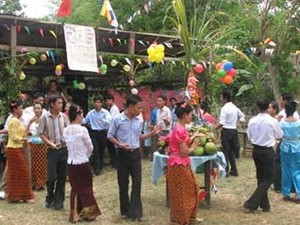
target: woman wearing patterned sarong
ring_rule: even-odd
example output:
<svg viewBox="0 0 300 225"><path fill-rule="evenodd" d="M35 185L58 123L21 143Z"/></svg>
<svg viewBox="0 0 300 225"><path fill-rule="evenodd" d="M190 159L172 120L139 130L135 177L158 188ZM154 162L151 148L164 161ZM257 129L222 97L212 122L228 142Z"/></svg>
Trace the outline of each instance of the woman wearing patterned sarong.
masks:
<svg viewBox="0 0 300 225"><path fill-rule="evenodd" d="M291 200L299 204L300 202L300 141L300 120L293 115L296 110L297 102L289 102L285 104L286 119L281 120L280 125L284 135L281 142L280 147L280 153L282 173L282 185L281 189L283 196L283 200ZM295 191L296 195L294 199L290 196L292 191Z"/></svg>
<svg viewBox="0 0 300 225"><path fill-rule="evenodd" d="M22 125L19 119L22 116L23 108L20 101L12 101L9 106L12 116L8 124L7 161L7 202L28 202L32 204L34 196L30 188L29 170L27 165L25 159L23 152L23 142L26 141L27 131Z"/></svg>
<svg viewBox="0 0 300 225"><path fill-rule="evenodd" d="M31 166L32 182L33 190L42 190L44 189L46 185L47 157L47 145L43 143L43 142L38 133L38 129L40 119L43 111L42 105L43 104L35 102L33 106L33 110L35 115L29 122L28 127L28 132L30 136L28 137L28 141L30 145L31 153Z"/></svg>
<svg viewBox="0 0 300 225"><path fill-rule="evenodd" d="M89 221L94 220L97 216L101 214L100 210L94 197L93 192L92 175L89 164L89 158L93 150L93 146L87 130L85 127L81 126L81 124L83 117L83 113L79 106L72 104L69 110L69 117L71 124L65 128L63 134L66 141L68 152L68 173L70 181L71 188L70 205L70 212L69 221L73 223L79 222L83 219Z"/></svg>
<svg viewBox="0 0 300 225"><path fill-rule="evenodd" d="M202 219L196 217L198 206L198 195L199 189L194 175L190 167L190 163L189 154L196 149L198 145L198 140L194 138L199 135L197 133L190 138L188 132L184 126L192 121L192 107L185 103L178 103L175 111L178 121L171 134L169 148L170 157L169 158L167 172L166 176L170 202L170 219L173 224L184 225L202 221Z"/></svg>

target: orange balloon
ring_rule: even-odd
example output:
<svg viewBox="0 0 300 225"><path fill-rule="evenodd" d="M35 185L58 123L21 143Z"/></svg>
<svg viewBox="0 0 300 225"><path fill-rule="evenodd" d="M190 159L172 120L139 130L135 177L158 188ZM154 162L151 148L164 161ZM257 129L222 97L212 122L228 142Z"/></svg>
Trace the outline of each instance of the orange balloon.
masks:
<svg viewBox="0 0 300 225"><path fill-rule="evenodd" d="M223 68L223 64L222 63L218 63L217 65L216 63L216 70L218 71L222 69Z"/></svg>
<svg viewBox="0 0 300 225"><path fill-rule="evenodd" d="M223 82L226 84L232 84L233 83L233 79L230 75L226 75L223 79Z"/></svg>

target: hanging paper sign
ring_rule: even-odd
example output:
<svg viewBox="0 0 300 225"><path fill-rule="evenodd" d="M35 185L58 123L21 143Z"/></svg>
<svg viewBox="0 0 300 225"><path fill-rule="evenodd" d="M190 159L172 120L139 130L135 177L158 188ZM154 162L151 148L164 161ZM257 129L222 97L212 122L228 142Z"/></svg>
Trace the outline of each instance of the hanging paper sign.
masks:
<svg viewBox="0 0 300 225"><path fill-rule="evenodd" d="M85 26L73 25L69 24L65 24L64 27L65 40L66 44L67 56L68 65L69 69L83 71L98 72L97 56L96 45L95 33L94 28Z"/></svg>

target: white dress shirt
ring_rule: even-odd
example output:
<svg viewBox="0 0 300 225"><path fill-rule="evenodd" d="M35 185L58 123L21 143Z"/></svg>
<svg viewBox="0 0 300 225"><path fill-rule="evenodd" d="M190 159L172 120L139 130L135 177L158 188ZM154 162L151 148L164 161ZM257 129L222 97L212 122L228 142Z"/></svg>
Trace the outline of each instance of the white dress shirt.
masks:
<svg viewBox="0 0 300 225"><path fill-rule="evenodd" d="M277 120L266 113L259 113L258 115L250 119L248 124L247 133L248 138L251 142L252 144L265 147L271 147L275 146L276 140L276 139L280 139L283 137L283 133L281 129Z"/></svg>
<svg viewBox="0 0 300 225"><path fill-rule="evenodd" d="M224 105L221 109L220 120L220 124L221 124L223 128L230 129L236 129L237 127L237 122L238 120L242 122L246 121L245 120L245 116L243 112L231 102L228 102L224 104Z"/></svg>
<svg viewBox="0 0 300 225"><path fill-rule="evenodd" d="M157 114L157 123L155 124L160 125L162 126L162 130L166 131L170 131L172 128L172 117L171 110L166 106L165 105L162 109L158 108L156 112ZM170 122L168 126L164 121L164 119L166 119Z"/></svg>
<svg viewBox="0 0 300 225"><path fill-rule="evenodd" d="M110 109L109 111L112 118L114 118L120 114L119 108L118 108L116 104L113 104Z"/></svg>
<svg viewBox="0 0 300 225"><path fill-rule="evenodd" d="M23 111L23 113L21 117L21 121L23 120L25 125L26 125L27 128L27 124L28 125L30 121L35 115L33 108L33 106L28 106L30 107L26 107ZM45 108L44 110L43 108L42 113L43 116L47 114L47 110Z"/></svg>
<svg viewBox="0 0 300 225"><path fill-rule="evenodd" d="M285 118L286 118L286 116L285 109L284 109L280 111L278 115L278 116L280 119L281 120ZM299 115L297 111L295 111L293 115L295 118L299 119Z"/></svg>
<svg viewBox="0 0 300 225"><path fill-rule="evenodd" d="M93 150L93 146L87 128L77 124L71 124L64 128L63 135L65 139L68 151L68 159L67 163L69 164L76 165L85 163L89 162L89 158Z"/></svg>

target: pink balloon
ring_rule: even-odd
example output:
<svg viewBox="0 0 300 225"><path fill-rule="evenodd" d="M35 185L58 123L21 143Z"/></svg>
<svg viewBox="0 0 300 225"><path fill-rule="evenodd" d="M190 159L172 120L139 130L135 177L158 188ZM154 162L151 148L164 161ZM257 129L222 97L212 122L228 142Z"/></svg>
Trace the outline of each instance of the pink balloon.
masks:
<svg viewBox="0 0 300 225"><path fill-rule="evenodd" d="M58 76L60 76L62 73L62 71L60 70L55 70L55 74Z"/></svg>
<svg viewBox="0 0 300 225"><path fill-rule="evenodd" d="M233 79L236 75L237 71L236 70L232 68L233 69L231 69L227 71L227 75L231 76Z"/></svg>
<svg viewBox="0 0 300 225"><path fill-rule="evenodd" d="M130 86L134 86L135 84L136 83L132 80L130 80L129 83Z"/></svg>
<svg viewBox="0 0 300 225"><path fill-rule="evenodd" d="M194 71L199 74L200 73L202 73L204 69L202 65L201 64L197 64L194 68Z"/></svg>

